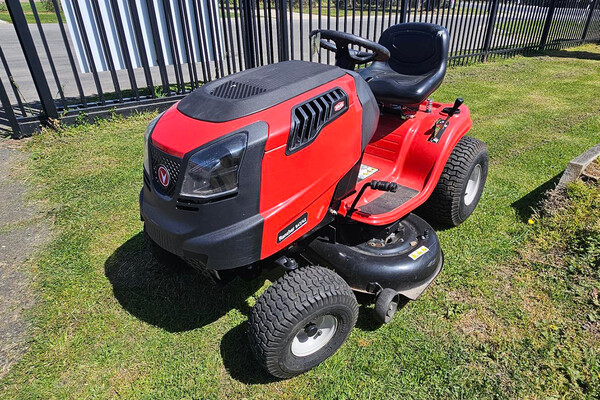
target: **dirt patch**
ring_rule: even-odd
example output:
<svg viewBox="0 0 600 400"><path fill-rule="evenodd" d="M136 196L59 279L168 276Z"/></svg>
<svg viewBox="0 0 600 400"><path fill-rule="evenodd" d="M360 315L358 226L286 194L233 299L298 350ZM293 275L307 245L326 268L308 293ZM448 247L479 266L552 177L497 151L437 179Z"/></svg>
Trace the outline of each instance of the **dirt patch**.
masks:
<svg viewBox="0 0 600 400"><path fill-rule="evenodd" d="M5 171L0 176L0 378L7 373L11 365L20 359L26 350L27 342L28 321L25 316L26 311L34 304L35 297L31 288L31 270L26 261L35 249L50 239L50 224L37 205L27 200L27 188L17 180L15 171L27 158L27 154L17 149L18 143L6 141L0 143L0 171Z"/></svg>
<svg viewBox="0 0 600 400"><path fill-rule="evenodd" d="M600 159L596 159L596 160L587 166L583 173L584 176L592 179L596 181L600 181Z"/></svg>

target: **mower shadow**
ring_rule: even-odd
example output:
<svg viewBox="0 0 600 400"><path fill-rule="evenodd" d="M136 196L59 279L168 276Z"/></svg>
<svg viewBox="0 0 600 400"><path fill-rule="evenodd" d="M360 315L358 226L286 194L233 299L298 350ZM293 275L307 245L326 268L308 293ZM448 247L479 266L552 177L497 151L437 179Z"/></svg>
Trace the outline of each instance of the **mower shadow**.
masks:
<svg viewBox="0 0 600 400"><path fill-rule="evenodd" d="M250 309L245 300L264 284L264 280L256 279L250 282L246 282L236 279L223 288L209 281L200 273L190 268L164 266L156 261L151 254L150 246L141 231L118 248L105 262L105 274L112 285L115 297L124 309L141 320L170 332L188 331L202 327L215 321L235 307L247 315Z"/></svg>
<svg viewBox="0 0 600 400"><path fill-rule="evenodd" d="M226 333L221 340L220 351L224 366L232 378L244 384L265 384L280 381L281 379L272 376L265 371L256 361L251 351L246 332L246 322L243 322Z"/></svg>
<svg viewBox="0 0 600 400"><path fill-rule="evenodd" d="M169 267L161 264L154 259L151 253L150 245L141 231L119 247L105 262L105 274L112 285L114 296L125 310L139 319L172 333L193 330L214 322L234 308L247 315L251 310L246 300L264 284L264 277L247 282L237 279L222 287L210 282L200 273L189 267ZM246 333L245 322L228 331L221 340L220 351L224 365L232 378L247 384L264 384L278 381L259 366L252 355ZM372 296L357 294L360 309L356 329L371 331L380 327L372 312Z"/></svg>
<svg viewBox="0 0 600 400"><path fill-rule="evenodd" d="M526 195L511 204L511 207L514 208L518 216L522 222L527 222L533 212L533 210L537 208L546 197L546 193L550 190L554 189L558 183L563 173L561 172L533 190Z"/></svg>

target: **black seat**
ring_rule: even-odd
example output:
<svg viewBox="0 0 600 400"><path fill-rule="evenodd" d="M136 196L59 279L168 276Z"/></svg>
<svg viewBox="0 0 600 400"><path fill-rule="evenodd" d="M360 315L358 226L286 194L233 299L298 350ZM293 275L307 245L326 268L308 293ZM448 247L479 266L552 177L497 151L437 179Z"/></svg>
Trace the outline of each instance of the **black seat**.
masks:
<svg viewBox="0 0 600 400"><path fill-rule="evenodd" d="M445 74L448 55L449 39L447 30L440 25L425 23L405 23L392 26L383 32L379 43L389 49L391 56L387 62L376 61L370 66L359 73L368 83L377 100L386 103L405 105L412 105L420 103L429 97L441 84Z"/></svg>

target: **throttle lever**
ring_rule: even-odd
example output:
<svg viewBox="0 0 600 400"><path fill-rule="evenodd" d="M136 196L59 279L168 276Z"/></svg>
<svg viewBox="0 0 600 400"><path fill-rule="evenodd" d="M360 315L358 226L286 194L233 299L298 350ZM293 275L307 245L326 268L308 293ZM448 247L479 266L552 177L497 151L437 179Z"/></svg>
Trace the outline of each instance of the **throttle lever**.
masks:
<svg viewBox="0 0 600 400"><path fill-rule="evenodd" d="M429 140L434 143L438 143L448 126L450 122L450 118L456 114L460 114L460 107L464 102L464 98L458 97L455 101L453 106L444 108L441 113L447 114L447 117L444 119L438 119L434 124L432 128L433 132ZM436 132L436 129L439 125L440 129Z"/></svg>

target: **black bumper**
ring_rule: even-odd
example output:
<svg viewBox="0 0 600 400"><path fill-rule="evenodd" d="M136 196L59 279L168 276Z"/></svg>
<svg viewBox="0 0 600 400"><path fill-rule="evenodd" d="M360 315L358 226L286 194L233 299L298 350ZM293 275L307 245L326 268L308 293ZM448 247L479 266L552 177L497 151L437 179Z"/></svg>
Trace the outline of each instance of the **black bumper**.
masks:
<svg viewBox="0 0 600 400"><path fill-rule="evenodd" d="M151 194L145 196L146 188L140 192L140 213L145 225L145 230L151 239L164 249L183 258L189 258L197 260L207 268L216 270L231 269L251 264L259 260L262 237L262 218L259 214L220 229L206 232L202 228L206 226L206 221L196 218L189 211L175 210L171 212L166 212L164 205L157 205Z"/></svg>
<svg viewBox="0 0 600 400"><path fill-rule="evenodd" d="M259 212L260 198L260 170L268 129L267 123L257 122L234 132L246 132L248 136L248 145L240 167L238 192L232 196L211 201L201 201L191 198L183 198L179 195L186 166L190 157L197 149L187 154L181 162L178 181L174 185L173 190L163 194L157 188L156 179L146 178L139 199L141 217L145 224L145 229L150 238L164 249L183 258L197 260L206 268L217 270L232 269L248 265L260 260L263 229L263 219Z"/></svg>

